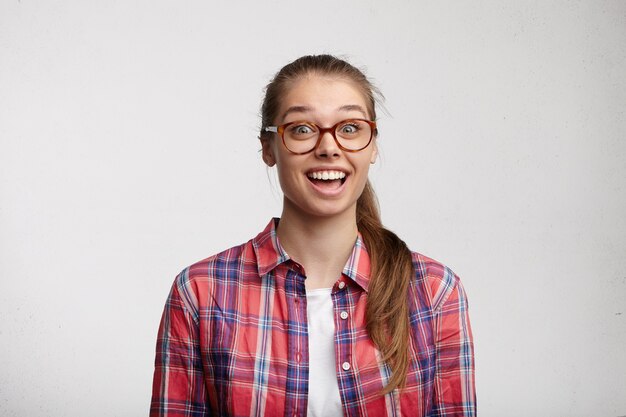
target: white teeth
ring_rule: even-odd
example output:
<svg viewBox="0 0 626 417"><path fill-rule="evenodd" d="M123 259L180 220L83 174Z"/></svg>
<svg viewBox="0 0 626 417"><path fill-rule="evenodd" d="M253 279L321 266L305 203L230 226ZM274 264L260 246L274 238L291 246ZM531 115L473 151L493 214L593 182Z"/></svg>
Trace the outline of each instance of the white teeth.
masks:
<svg viewBox="0 0 626 417"><path fill-rule="evenodd" d="M308 174L308 177L319 180L334 180L341 179L345 178L346 174L344 172L338 171L318 171L316 172L312 172Z"/></svg>

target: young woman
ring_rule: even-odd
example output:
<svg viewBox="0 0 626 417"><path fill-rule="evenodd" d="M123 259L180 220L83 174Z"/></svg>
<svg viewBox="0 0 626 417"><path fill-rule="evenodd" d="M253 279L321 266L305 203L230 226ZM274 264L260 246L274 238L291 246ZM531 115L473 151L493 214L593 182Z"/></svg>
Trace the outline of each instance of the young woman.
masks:
<svg viewBox="0 0 626 417"><path fill-rule="evenodd" d="M368 168L377 158L375 89L362 73L347 62L328 55L302 57L282 68L268 86L262 108L261 142L263 159L268 166L276 166L284 198L282 217L271 220L264 231L248 242L190 266L177 276L167 302L158 335L151 416L475 416L473 347L465 294L457 276L438 262L408 250L404 242L381 225L374 193L368 181Z"/></svg>

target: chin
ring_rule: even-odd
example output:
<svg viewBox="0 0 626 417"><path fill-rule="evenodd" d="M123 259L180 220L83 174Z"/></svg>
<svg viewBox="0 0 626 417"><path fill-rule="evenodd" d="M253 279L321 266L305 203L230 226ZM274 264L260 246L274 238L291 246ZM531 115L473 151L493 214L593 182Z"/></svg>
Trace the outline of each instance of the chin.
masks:
<svg viewBox="0 0 626 417"><path fill-rule="evenodd" d="M329 202L326 204L320 204L308 205L303 211L306 213L304 214L312 217L323 218L328 219L334 217L340 217L345 216L351 214L356 218L356 202L353 204L337 204L337 202Z"/></svg>

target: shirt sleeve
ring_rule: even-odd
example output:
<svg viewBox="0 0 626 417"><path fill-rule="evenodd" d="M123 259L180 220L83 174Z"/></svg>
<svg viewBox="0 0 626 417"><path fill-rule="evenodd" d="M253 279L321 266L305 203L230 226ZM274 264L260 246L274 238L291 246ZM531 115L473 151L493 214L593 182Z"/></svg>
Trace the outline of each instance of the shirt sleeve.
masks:
<svg viewBox="0 0 626 417"><path fill-rule="evenodd" d="M466 293L457 277L446 298L435 312L434 320L437 362L434 389L433 409L436 416L448 417L453 416L465 417L476 415L476 402L474 378L474 358L472 334L469 320Z"/></svg>
<svg viewBox="0 0 626 417"><path fill-rule="evenodd" d="M211 415L208 403L199 342L198 317L191 313L182 296L179 287L179 278L173 286L166 303L159 328L156 349L155 367L150 412L150 417L198 417Z"/></svg>

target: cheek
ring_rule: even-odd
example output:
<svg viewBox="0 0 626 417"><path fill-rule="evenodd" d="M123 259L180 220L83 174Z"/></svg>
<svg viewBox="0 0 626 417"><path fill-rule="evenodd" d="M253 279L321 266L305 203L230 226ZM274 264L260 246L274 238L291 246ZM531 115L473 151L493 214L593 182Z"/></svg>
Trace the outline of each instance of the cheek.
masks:
<svg viewBox="0 0 626 417"><path fill-rule="evenodd" d="M277 173L280 185L284 192L287 192L300 180L299 173L296 169L296 167L279 158L278 159L276 165Z"/></svg>
<svg viewBox="0 0 626 417"><path fill-rule="evenodd" d="M362 156L356 164L357 165L361 175L365 177L367 177L369 173L369 171L372 161L375 157L372 152L368 154Z"/></svg>
<svg viewBox="0 0 626 417"><path fill-rule="evenodd" d="M360 160L358 165L359 169L358 179L359 189L360 189L365 186L365 182L366 183L368 179L369 169L371 164L370 161L370 157L369 155L364 158Z"/></svg>

